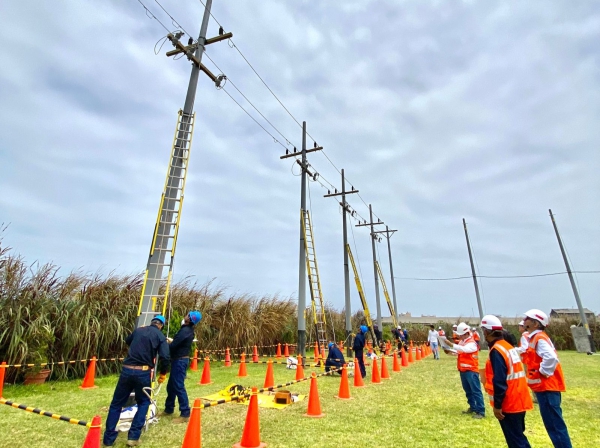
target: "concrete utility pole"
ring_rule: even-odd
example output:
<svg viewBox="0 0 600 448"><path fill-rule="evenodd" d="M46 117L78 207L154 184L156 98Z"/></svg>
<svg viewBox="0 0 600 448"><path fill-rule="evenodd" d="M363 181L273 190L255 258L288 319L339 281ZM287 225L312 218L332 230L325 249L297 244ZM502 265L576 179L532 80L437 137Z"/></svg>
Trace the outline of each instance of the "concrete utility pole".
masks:
<svg viewBox="0 0 600 448"><path fill-rule="evenodd" d="M306 282L307 278L306 267L306 245L304 233L304 213L306 210L306 190L307 174L314 178L316 176L308 170L307 153L324 149L315 144L314 148L306 149L306 122L303 122L302 129L302 150L298 153L295 147L292 153L286 150L286 154L279 157L282 159L301 156L301 161L296 161L301 167L301 191L300 230L299 263L298 309L297 311L298 321L298 344L297 351L301 356L305 357L306 341L306 321L305 317L306 307Z"/></svg>
<svg viewBox="0 0 600 448"><path fill-rule="evenodd" d="M373 216L372 207L369 203L370 222L356 225L357 227L362 226L370 226L371 231L370 233L372 245L372 249L373 261L375 289L376 297L377 319L377 324L380 331L383 331L380 300L379 283L376 262L376 254L375 241L376 235L374 229L374 225L382 225L385 223L381 221L373 222Z"/></svg>
<svg viewBox="0 0 600 448"><path fill-rule="evenodd" d="M394 277L392 259L390 242L391 236L398 230L390 230L386 224L386 231L375 231L376 234L380 233L385 235L387 239L388 253L390 270L392 290L394 312L399 323L399 313L397 305L395 287L395 281Z"/></svg>
<svg viewBox="0 0 600 448"><path fill-rule="evenodd" d="M567 256L552 212L549 208L549 213L551 218L555 233L558 241L562 256L569 278L579 311L581 320L589 339L591 352L596 352L595 346L589 327L587 319L578 291Z"/></svg>
<svg viewBox="0 0 600 448"><path fill-rule="evenodd" d="M480 320L483 319L484 314L480 297L477 279L473 259L471 247L469 238L465 219L463 217L463 224L467 245L470 262L471 269L476 295L477 301Z"/></svg>
<svg viewBox="0 0 600 448"><path fill-rule="evenodd" d="M143 290L136 322L136 327L149 325L157 310L157 301L162 299L163 305L167 299L174 258L175 246L179 222L189 152L191 145L191 135L193 128L193 110L199 74L200 70L204 71L214 82L218 82L217 77L204 67L201 60L207 44L216 42L232 37L231 33L223 34L221 29L220 35L207 41L206 36L212 0L207 0L197 44L190 43L185 47L179 40L183 33L168 34L167 38L172 42L176 49L167 53L167 57L183 52L193 64L186 97L171 157L164 191L154 232L144 280ZM169 277L164 275L165 267L169 267Z"/></svg>
<svg viewBox="0 0 600 448"><path fill-rule="evenodd" d="M342 201L340 205L343 211L343 248L344 270L345 303L345 312L346 338L345 342L347 349L347 356L352 356L352 352L349 340L352 333L351 312L350 290L349 271L349 261L347 247L347 218L346 213L350 212L346 199L346 195L360 192L351 187L351 191L346 191L345 182L344 169L341 170L342 184L342 192L338 194L337 190L333 193L329 192L323 197L329 197L341 195L342 197Z"/></svg>

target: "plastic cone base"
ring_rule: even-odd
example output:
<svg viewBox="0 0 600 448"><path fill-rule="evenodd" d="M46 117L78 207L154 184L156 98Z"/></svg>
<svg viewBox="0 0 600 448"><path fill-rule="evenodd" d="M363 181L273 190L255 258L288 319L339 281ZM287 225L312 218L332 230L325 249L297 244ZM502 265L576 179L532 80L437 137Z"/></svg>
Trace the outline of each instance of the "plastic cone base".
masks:
<svg viewBox="0 0 600 448"><path fill-rule="evenodd" d="M317 380L316 375L313 373L311 376L311 381L308 402L308 406L307 413L304 414L305 417L320 418L324 417L325 415L321 410L320 401L318 393Z"/></svg>
<svg viewBox="0 0 600 448"><path fill-rule="evenodd" d="M84 442L82 448L99 448L101 445L101 416L94 416L92 420L91 426L86 437Z"/></svg>
<svg viewBox="0 0 600 448"><path fill-rule="evenodd" d="M195 399L183 441L182 448L201 448L201 415L202 403L200 399Z"/></svg>
<svg viewBox="0 0 600 448"><path fill-rule="evenodd" d="M233 445L234 448L259 448L267 446L260 441L260 428L258 406L257 388L253 388L249 404L241 441Z"/></svg>

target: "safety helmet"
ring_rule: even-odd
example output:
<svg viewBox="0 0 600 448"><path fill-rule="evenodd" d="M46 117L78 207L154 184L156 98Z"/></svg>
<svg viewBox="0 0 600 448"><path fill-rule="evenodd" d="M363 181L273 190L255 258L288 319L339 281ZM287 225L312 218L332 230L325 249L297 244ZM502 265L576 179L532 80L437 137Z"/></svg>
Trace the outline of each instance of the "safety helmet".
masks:
<svg viewBox="0 0 600 448"><path fill-rule="evenodd" d="M482 318L481 322L481 326L486 329L492 331L498 330L502 330L503 328L502 324L499 318L493 315L487 315Z"/></svg>
<svg viewBox="0 0 600 448"><path fill-rule="evenodd" d="M454 329L457 328L457 324L453 324L452 328Z"/></svg>
<svg viewBox="0 0 600 448"><path fill-rule="evenodd" d="M334 345L334 343L333 342L329 342L328 345L328 349L331 349Z"/></svg>
<svg viewBox="0 0 600 448"><path fill-rule="evenodd" d="M192 311L188 313L190 320L191 321L193 325L195 325L202 319L202 315L201 312L197 311Z"/></svg>
<svg viewBox="0 0 600 448"><path fill-rule="evenodd" d="M360 328L361 332L365 334L368 332L368 327L364 325L361 325Z"/></svg>
<svg viewBox="0 0 600 448"><path fill-rule="evenodd" d="M157 321L161 323L161 325L165 326L165 321L166 321L164 316L160 315L157 315L153 317L151 323L155 321Z"/></svg>
<svg viewBox="0 0 600 448"><path fill-rule="evenodd" d="M522 320L517 324L520 326L524 326L524 320Z"/></svg>
<svg viewBox="0 0 600 448"><path fill-rule="evenodd" d="M532 309L523 314L528 318L539 321L543 326L547 326L549 322L548 316L542 311L538 309Z"/></svg>
<svg viewBox="0 0 600 448"><path fill-rule="evenodd" d="M400 324L399 326L398 324L397 329L400 330L401 328Z"/></svg>
<svg viewBox="0 0 600 448"><path fill-rule="evenodd" d="M460 336L461 336L469 332L469 327L466 323L462 322L457 326L456 333Z"/></svg>
<svg viewBox="0 0 600 448"><path fill-rule="evenodd" d="M442 330L442 327L440 326L437 328L440 330Z"/></svg>

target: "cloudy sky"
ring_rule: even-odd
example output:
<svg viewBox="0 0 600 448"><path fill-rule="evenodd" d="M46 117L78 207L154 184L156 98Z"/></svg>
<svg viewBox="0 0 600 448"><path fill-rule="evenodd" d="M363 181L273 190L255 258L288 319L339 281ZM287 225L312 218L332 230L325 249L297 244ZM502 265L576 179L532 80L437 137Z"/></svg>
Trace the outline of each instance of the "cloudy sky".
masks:
<svg viewBox="0 0 600 448"><path fill-rule="evenodd" d="M600 271L600 152L600 5L591 1L291 1L214 0L212 12L254 68L325 152L309 154L309 162L324 180L339 188L341 167L360 194L349 197L350 205L366 219L370 202L377 217L398 231L391 240L399 310L420 314L475 316L478 308L471 279L440 281L411 279L461 277L471 275L461 218L467 221L480 275L501 277L562 272L564 266L547 211L552 208L575 270ZM183 106L190 73L189 61L167 59L168 42L155 56L155 45L167 32L136 0L39 2L6 0L0 4L0 222L10 223L3 240L30 261L53 262L68 271L140 273L145 267L178 111ZM268 125L229 83L224 88L282 144L278 144L226 95L201 74L195 105L197 120L175 266L176 277L193 276L200 282L214 278L232 291L297 297L300 181L293 159L279 160L287 145L301 147L301 130L228 41L210 46L205 63L215 74L224 73L278 130ZM567 275L527 278L481 279L485 311L512 316L531 308L575 307ZM322 197L328 190L311 181L309 192L324 299L339 308L344 307L342 217L336 200ZM177 28L160 4L196 39L204 8L198 0L141 0L170 31ZM369 230L352 226L349 238L359 265L372 312L376 309ZM583 305L600 313L600 273L577 275ZM377 247L391 289L385 239ZM218 23L211 19L208 36L217 35ZM360 307L352 281L352 308Z"/></svg>

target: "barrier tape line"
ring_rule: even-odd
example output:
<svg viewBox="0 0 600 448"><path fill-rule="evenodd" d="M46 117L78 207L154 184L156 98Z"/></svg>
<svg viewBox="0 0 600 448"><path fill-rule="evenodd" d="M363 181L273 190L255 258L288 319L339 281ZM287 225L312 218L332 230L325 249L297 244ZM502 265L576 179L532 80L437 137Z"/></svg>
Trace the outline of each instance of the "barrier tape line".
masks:
<svg viewBox="0 0 600 448"><path fill-rule="evenodd" d="M63 365L80 363L84 363L92 361L92 359L82 359L84 360L79 360L61 361L44 363L36 364L28 363L24 364L20 364L0 365L0 368L10 368L10 367L14 368L37 367L45 367L59 365ZM121 358L97 358L96 362L121 361L125 360L122 356Z"/></svg>
<svg viewBox="0 0 600 448"><path fill-rule="evenodd" d="M78 425L86 427L91 427L91 423L81 420L74 419L69 417L56 414L36 408L31 407L26 405L13 402L0 397L0 404L4 404L12 407L43 416L49 417L56 420L64 421L69 423Z"/></svg>

